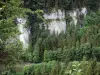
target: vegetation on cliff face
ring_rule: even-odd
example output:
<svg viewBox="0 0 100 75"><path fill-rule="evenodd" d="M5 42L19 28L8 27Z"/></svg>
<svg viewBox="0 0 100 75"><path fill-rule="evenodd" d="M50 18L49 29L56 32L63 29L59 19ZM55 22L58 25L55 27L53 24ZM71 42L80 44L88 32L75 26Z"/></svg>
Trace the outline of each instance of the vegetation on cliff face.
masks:
<svg viewBox="0 0 100 75"><path fill-rule="evenodd" d="M45 10L55 8L59 9L57 8L63 9L70 10L74 8L78 8L86 6L84 7L86 7L90 10L98 10L100 1L98 0L93 1L95 0L24 0L24 5L29 8L33 10L40 9L47 9Z"/></svg>
<svg viewBox="0 0 100 75"><path fill-rule="evenodd" d="M6 69L7 71L2 73L2 75L50 75L100 75L100 63L98 63L100 60L100 9L99 11L100 4L100 0L52 0L1 0L0 3L0 64L5 64ZM42 10L45 11L52 10L53 8L67 10L72 10L72 9L84 7L85 6L88 10L88 14L85 19L84 25L81 29L79 24L75 26L73 25L68 25L65 33L63 32L59 34L55 34L55 32L51 35L49 29L45 29L45 27L43 23L44 19L43 18L43 14ZM17 37L20 33L18 30L15 20L15 19L19 17L27 17L28 21L28 23L27 23L30 27L31 35L30 39L31 39L29 48L23 51L22 46L22 44ZM25 70L21 74L14 71L14 66L17 62L21 61L33 63L34 63L33 66L29 66L24 68ZM41 27L40 29L40 25L41 23ZM85 60L83 59L85 56Z"/></svg>

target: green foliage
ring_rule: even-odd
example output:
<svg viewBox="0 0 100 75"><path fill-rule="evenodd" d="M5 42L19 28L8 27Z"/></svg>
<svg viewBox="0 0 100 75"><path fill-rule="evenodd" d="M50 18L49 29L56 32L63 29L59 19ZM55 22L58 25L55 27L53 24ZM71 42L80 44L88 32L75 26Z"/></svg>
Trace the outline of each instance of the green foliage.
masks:
<svg viewBox="0 0 100 75"><path fill-rule="evenodd" d="M98 25L100 22L100 10L96 12L92 12L88 15L87 16L85 21L85 25L89 26L90 25Z"/></svg>
<svg viewBox="0 0 100 75"><path fill-rule="evenodd" d="M39 52L37 50L36 52L34 51L33 55L34 57L33 58L34 62L39 62Z"/></svg>
<svg viewBox="0 0 100 75"><path fill-rule="evenodd" d="M66 74L64 75L82 75L82 69L78 66L80 66L80 63L74 62L73 62L69 64L65 72Z"/></svg>
<svg viewBox="0 0 100 75"><path fill-rule="evenodd" d="M15 19L18 17L22 17L23 15L23 18L26 12L27 10L27 12L31 10L28 10L24 8L21 6L22 2L21 0L7 0L5 1L0 1L0 3L3 2L2 11L0 13L1 17L0 15L0 41L1 39L0 48L0 55L1 53L0 59L0 63L3 63L6 67L8 69L18 62L19 62L22 52L22 45L20 41L18 39L19 32L17 27L15 23Z"/></svg>
<svg viewBox="0 0 100 75"><path fill-rule="evenodd" d="M75 1L71 0L27 0L29 1L25 0L24 0L25 2L25 6L32 9L32 10L41 9L47 8L48 10L52 10L54 8L59 9L63 9L70 10L70 9L84 7L85 6L89 8L87 9L94 10L98 10L100 1L98 0L95 1L91 0L73 0Z"/></svg>
<svg viewBox="0 0 100 75"><path fill-rule="evenodd" d="M13 37L17 36L18 34L18 30L16 26L13 21L13 18L11 18L7 20L0 20L0 35L1 33L0 38L4 41L5 41L10 38Z"/></svg>
<svg viewBox="0 0 100 75"><path fill-rule="evenodd" d="M55 34L50 34L50 31L47 29L45 29L45 25L42 23L40 27L40 23L42 22L46 22L43 17L43 11L46 7L46 11L51 11L54 7L55 9L70 10L76 8L80 8L85 6L88 8L86 9L94 10L98 10L98 9L100 2L99 0L94 1L92 0L7 0L3 1L0 1L0 7L2 7L2 10L0 10L0 55L0 63L2 62L6 67L6 68L10 70L4 73L8 75L22 75L23 73L18 73L18 74L13 70L12 70L15 63L19 62L20 58L24 60L24 62L33 62L35 63L31 66L25 66L24 71L24 74L27 75L100 75L100 64L98 64L95 60L87 61L81 61L84 56L89 60L95 58L98 60L96 61L100 61L100 15L100 11L94 12L89 13L85 20L85 22L84 27L80 28L77 26L69 25L65 33ZM14 21L17 17L28 17L28 18L30 22L28 23L31 27L31 31L32 47L23 52L22 51L22 46L20 42L17 38L17 37L19 34L17 27ZM60 63L63 62L67 64L69 66L65 66L67 65ZM66 18L66 20L71 20L71 18ZM3 57L2 55L7 55ZM75 62L70 62L70 61L74 61ZM79 61L81 62L76 62Z"/></svg>
<svg viewBox="0 0 100 75"><path fill-rule="evenodd" d="M26 51L22 53L21 58L24 62L32 62L33 60L33 54L28 51Z"/></svg>
<svg viewBox="0 0 100 75"><path fill-rule="evenodd" d="M59 75L60 69L61 69L60 64L59 62L56 62L55 66L51 69L51 73L48 75Z"/></svg>
<svg viewBox="0 0 100 75"><path fill-rule="evenodd" d="M46 49L44 52L44 62L49 61L50 61L50 57L47 56L50 56L48 51Z"/></svg>
<svg viewBox="0 0 100 75"><path fill-rule="evenodd" d="M36 44L34 49L33 56L33 61L35 62L39 62L39 58L40 60L39 55L39 48L38 44Z"/></svg>
<svg viewBox="0 0 100 75"><path fill-rule="evenodd" d="M36 64L32 64L34 65L30 67L26 67L28 68L24 70L24 73L27 75L59 75L60 71L63 67L64 64L60 65L62 64L60 62L52 61L47 62L49 63L44 62ZM61 68L61 66L62 66L62 67Z"/></svg>
<svg viewBox="0 0 100 75"><path fill-rule="evenodd" d="M11 64L9 65L13 64L12 65L16 63L16 61L18 61L21 55L22 46L20 41L15 37L17 37L19 33L18 34L18 30L13 20L15 18L8 18L10 19L5 20L7 19L1 20L0 21L0 36L1 42L0 47L1 45L0 52L1 54L5 55L6 53L6 57L2 57L0 58L1 62L5 64L6 65Z"/></svg>
<svg viewBox="0 0 100 75"><path fill-rule="evenodd" d="M28 9L23 8L22 4L23 6L23 1L21 0L10 0L5 2L5 6L3 8L3 12L2 17L4 18L8 18L16 16L25 16L25 12L31 11Z"/></svg>
<svg viewBox="0 0 100 75"><path fill-rule="evenodd" d="M34 56L35 59L32 61L36 60L36 58L38 58L38 62L44 61L48 61L46 62L53 60L65 61L65 59L67 63L68 62L71 60L82 60L83 56L85 56L89 59L95 57L96 57L98 61L99 59L99 49L97 50L98 46L99 48L100 42L99 35L100 31L99 20L100 13L99 11L95 13L94 12L89 15L86 17L84 27L80 28L77 25L76 27L73 25L69 25L67 28L66 32L64 34L63 32L59 34L50 34L49 30L45 30L45 28L44 24L42 24L40 29L39 27L40 27L39 23L41 23L40 19L36 18L38 19L35 20L34 26L32 23L32 46L34 46L33 52L32 53L34 54L30 56ZM38 43L37 48L38 48L36 51L35 47L36 43ZM36 23L35 21L38 21ZM37 42L40 41L39 43ZM35 56L37 55L37 57ZM33 23L33 20L32 22ZM61 50L58 50L59 49Z"/></svg>
<svg viewBox="0 0 100 75"><path fill-rule="evenodd" d="M88 43L85 44L81 45L80 48L76 48L76 49L73 47L69 49L59 50L53 51L49 51L45 50L44 53L44 61L49 62L47 61L57 60L62 61L68 63L69 61L78 60L76 61L80 60L78 61L82 60L82 59L85 55L88 60L92 58L93 58L97 57L95 58L99 61L100 58L99 57L100 54L99 49L98 47L91 48L91 45Z"/></svg>
<svg viewBox="0 0 100 75"><path fill-rule="evenodd" d="M66 70L65 71L65 75L93 75L100 74L100 71L99 73L100 68L99 71L98 69L100 66L96 66L99 64L97 62L92 60L93 61L85 61L77 62L79 61L70 62L69 65L68 65Z"/></svg>

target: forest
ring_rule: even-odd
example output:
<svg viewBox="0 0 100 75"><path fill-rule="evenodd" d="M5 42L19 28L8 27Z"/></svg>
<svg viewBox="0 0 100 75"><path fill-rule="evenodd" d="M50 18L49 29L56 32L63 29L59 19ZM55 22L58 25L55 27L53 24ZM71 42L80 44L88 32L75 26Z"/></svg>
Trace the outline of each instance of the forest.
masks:
<svg viewBox="0 0 100 75"><path fill-rule="evenodd" d="M0 0L0 75L100 75L100 23L100 0Z"/></svg>

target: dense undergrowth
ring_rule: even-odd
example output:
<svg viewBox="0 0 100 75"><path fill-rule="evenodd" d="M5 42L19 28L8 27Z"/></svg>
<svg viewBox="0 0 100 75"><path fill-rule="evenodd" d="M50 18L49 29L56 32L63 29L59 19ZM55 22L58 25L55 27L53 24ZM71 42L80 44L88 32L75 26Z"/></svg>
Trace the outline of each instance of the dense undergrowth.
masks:
<svg viewBox="0 0 100 75"><path fill-rule="evenodd" d="M10 75L100 75L100 63L99 63L95 60L91 60L87 61L84 59L81 61L77 61L69 62L69 63L67 66L66 64L62 62L54 61L45 62L34 64L30 66L24 66L23 71L21 72L16 72L13 70L11 70L7 72L2 73L2 75L7 75L5 74Z"/></svg>

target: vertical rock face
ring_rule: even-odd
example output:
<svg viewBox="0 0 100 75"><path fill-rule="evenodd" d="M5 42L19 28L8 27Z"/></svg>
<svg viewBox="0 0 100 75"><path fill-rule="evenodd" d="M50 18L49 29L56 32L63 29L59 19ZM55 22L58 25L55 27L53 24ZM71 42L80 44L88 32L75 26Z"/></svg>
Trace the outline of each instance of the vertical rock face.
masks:
<svg viewBox="0 0 100 75"><path fill-rule="evenodd" d="M87 13L87 11L86 7L83 7L81 11L81 14L84 14L85 17Z"/></svg>
<svg viewBox="0 0 100 75"><path fill-rule="evenodd" d="M66 28L65 14L65 12L60 10L60 8L58 11L54 10L49 14L45 13L44 16L44 17L46 20L50 20L50 22L48 22L48 28L50 31L50 33L53 33L55 30L55 33L59 33L58 34L63 31L65 32Z"/></svg>
<svg viewBox="0 0 100 75"><path fill-rule="evenodd" d="M77 25L78 20L77 17L77 11L75 10L71 11L69 12L71 13L67 13L71 16L69 17L72 17L72 22L71 20L70 25L74 24L72 25Z"/></svg>
<svg viewBox="0 0 100 75"><path fill-rule="evenodd" d="M87 11L86 7L84 7L80 9L76 9L69 12L69 13L72 18L72 20L70 24L74 24L75 25L79 24L83 24L85 16L86 16L87 12Z"/></svg>
<svg viewBox="0 0 100 75"><path fill-rule="evenodd" d="M58 10L54 10L50 13L46 13L44 14L44 18L48 21L50 21L44 25L48 27L47 28L51 31L49 32L52 33L55 31L56 34L58 34L62 32L62 31L65 32L66 30L66 22L65 18L66 18L65 12L66 11L63 11L59 9ZM18 28L21 34L19 36L20 41L23 43L23 48L28 48L29 44L29 37L30 31L27 26L26 28L25 25L27 20L24 18L17 18L16 21ZM84 7L85 8L81 8L81 10L77 9L70 11L66 12L68 14L69 14L72 19L69 25L77 25L79 21L79 20L83 21L83 20L87 13L87 9ZM80 15L84 16L82 18L82 20L81 20Z"/></svg>
<svg viewBox="0 0 100 75"><path fill-rule="evenodd" d="M16 20L18 28L21 34L19 36L20 41L23 43L23 48L28 48L29 44L29 37L30 31L26 26L25 28L26 20L25 18L17 18Z"/></svg>
<svg viewBox="0 0 100 75"><path fill-rule="evenodd" d="M50 31L50 33L53 33L54 30L56 34L57 32L58 34L63 31L65 32L66 28L66 23L65 16L66 18L65 12L60 10L59 8L58 10L54 10L50 13L49 14L47 13L44 14L44 18L48 21L49 20L48 24L48 28ZM71 20L69 25L73 25L82 24L85 17L87 13L87 9L84 7L80 9L77 9L66 12L66 14L70 14L68 15L73 19Z"/></svg>
<svg viewBox="0 0 100 75"><path fill-rule="evenodd" d="M1 8L0 8L1 11L3 9Z"/></svg>

